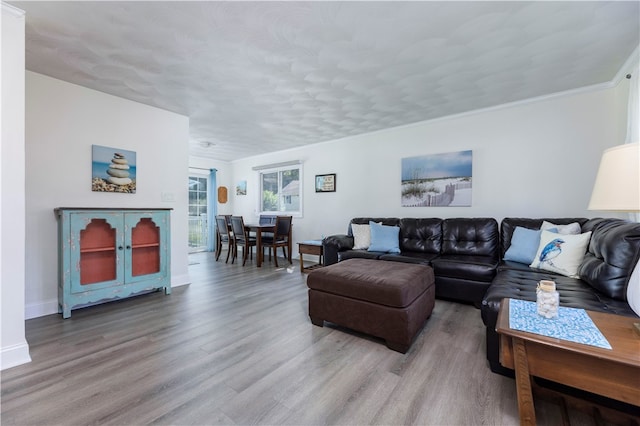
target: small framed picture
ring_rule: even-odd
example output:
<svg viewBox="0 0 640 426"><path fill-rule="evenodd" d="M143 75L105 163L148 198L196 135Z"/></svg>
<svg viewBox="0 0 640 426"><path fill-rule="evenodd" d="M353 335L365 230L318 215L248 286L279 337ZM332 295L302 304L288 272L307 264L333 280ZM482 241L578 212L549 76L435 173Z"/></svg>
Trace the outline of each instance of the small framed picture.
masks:
<svg viewBox="0 0 640 426"><path fill-rule="evenodd" d="M247 195L247 181L245 180L241 181L239 181L236 186L236 195Z"/></svg>
<svg viewBox="0 0 640 426"><path fill-rule="evenodd" d="M323 175L315 175L315 192L336 192L336 174L325 174Z"/></svg>

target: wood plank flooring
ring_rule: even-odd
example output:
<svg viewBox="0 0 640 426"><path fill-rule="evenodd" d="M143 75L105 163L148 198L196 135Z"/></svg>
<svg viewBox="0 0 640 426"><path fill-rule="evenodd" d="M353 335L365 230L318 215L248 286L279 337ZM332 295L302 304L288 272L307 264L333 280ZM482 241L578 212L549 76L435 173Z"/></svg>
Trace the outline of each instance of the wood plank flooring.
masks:
<svg viewBox="0 0 640 426"><path fill-rule="evenodd" d="M54 315L28 320L25 326L33 362L1 372L1 421L3 425L126 425L149 424L170 425L250 424L321 425L396 425L518 425L514 380L491 373L485 361L484 330L479 311L472 306L438 300L433 314L407 354L391 351L379 340L332 326L314 327L308 319L305 277L294 263L291 273L268 262L261 269L255 267L255 259L244 267L214 261L210 252L191 255L191 285L175 288L169 297L160 292L73 311L70 320ZM536 400L536 412L539 424L560 424L562 420L560 406ZM571 411L572 424L593 424L592 418Z"/></svg>

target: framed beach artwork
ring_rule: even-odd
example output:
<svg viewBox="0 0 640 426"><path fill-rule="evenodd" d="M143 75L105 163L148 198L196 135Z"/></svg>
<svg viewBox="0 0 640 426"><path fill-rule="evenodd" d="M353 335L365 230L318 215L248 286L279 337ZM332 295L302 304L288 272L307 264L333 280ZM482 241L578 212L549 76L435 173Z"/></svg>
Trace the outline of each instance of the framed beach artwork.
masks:
<svg viewBox="0 0 640 426"><path fill-rule="evenodd" d="M97 192L136 193L136 152L127 150L96 145L92 145L92 191Z"/></svg>
<svg viewBox="0 0 640 426"><path fill-rule="evenodd" d="M401 202L403 207L461 206L471 206L472 194L472 150L403 158L401 170L401 190L402 198Z"/></svg>
<svg viewBox="0 0 640 426"><path fill-rule="evenodd" d="M247 181L245 180L241 181L239 181L236 186L236 195L247 195Z"/></svg>

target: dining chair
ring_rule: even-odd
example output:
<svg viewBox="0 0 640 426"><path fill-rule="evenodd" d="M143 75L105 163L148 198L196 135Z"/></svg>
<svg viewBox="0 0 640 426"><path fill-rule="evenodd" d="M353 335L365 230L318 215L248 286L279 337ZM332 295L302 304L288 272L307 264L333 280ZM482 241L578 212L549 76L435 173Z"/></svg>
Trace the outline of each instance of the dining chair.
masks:
<svg viewBox="0 0 640 426"><path fill-rule="evenodd" d="M246 262L249 253L251 253L251 258L253 258L252 251L251 247L256 246L257 242L255 237L251 237L248 231L245 227L243 217L241 216L232 216L231 219L233 238L235 245L235 252L237 256L238 246L242 246L243 250L243 261L242 265L244 266ZM234 262L235 258L231 261Z"/></svg>
<svg viewBox="0 0 640 426"><path fill-rule="evenodd" d="M259 224L262 225L275 225L276 221L276 215L260 215L259 218ZM262 232L262 237L260 238L273 238L274 233L270 232ZM271 259L271 248L269 248L269 259Z"/></svg>
<svg viewBox="0 0 640 426"><path fill-rule="evenodd" d="M291 258L291 248L290 244L292 223L292 216L276 216L275 231L272 237L267 236L263 237L261 242L262 244L262 249L267 246L269 249L269 254L271 254L271 248L273 248L275 266L278 267L277 254L277 248L282 247L285 259L289 260L289 263L292 263Z"/></svg>
<svg viewBox="0 0 640 426"><path fill-rule="evenodd" d="M234 250L233 250L232 254L233 258L231 259L235 259L237 256L237 252L235 244L233 237L233 234L231 220L232 215L223 215L227 224L227 227L229 234L230 239L233 245Z"/></svg>
<svg viewBox="0 0 640 426"><path fill-rule="evenodd" d="M223 243L227 243L228 248L225 263L228 263L229 257L232 252L235 259L235 246L232 235L230 233L229 226L227 223L225 216L220 215L215 217L216 223L216 261L218 261L221 254L222 253Z"/></svg>

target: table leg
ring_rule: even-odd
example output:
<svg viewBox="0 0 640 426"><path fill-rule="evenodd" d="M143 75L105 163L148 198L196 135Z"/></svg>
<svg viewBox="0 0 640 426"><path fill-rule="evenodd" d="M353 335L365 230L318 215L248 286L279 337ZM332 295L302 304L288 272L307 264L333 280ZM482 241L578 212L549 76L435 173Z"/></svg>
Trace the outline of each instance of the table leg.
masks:
<svg viewBox="0 0 640 426"><path fill-rule="evenodd" d="M261 267L262 261L262 256L263 252L261 240L261 230L259 227L256 231L256 248L257 254L256 252L257 263L257 267Z"/></svg>
<svg viewBox="0 0 640 426"><path fill-rule="evenodd" d="M304 271L304 265L303 254L300 250L299 252L300 268L301 273L305 272Z"/></svg>
<svg viewBox="0 0 640 426"><path fill-rule="evenodd" d="M523 340L516 337L512 338L515 373L518 407L521 425L536 425L535 412L535 408L532 394L531 381L528 364L525 344Z"/></svg>

